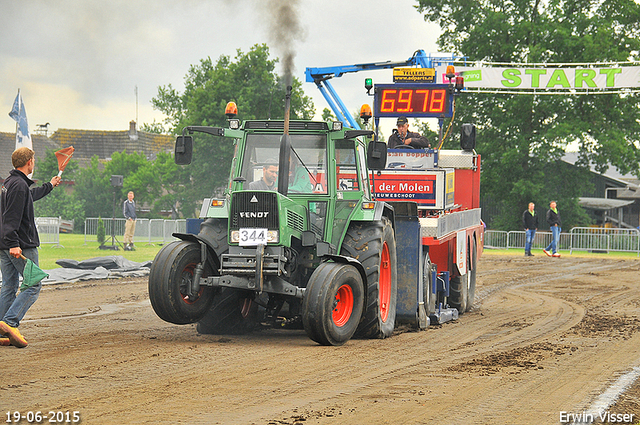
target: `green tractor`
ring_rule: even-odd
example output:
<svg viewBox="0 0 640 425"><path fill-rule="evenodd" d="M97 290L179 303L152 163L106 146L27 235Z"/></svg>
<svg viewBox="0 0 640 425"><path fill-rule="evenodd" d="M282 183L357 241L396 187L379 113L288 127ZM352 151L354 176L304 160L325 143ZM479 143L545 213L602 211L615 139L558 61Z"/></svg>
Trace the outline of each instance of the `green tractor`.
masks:
<svg viewBox="0 0 640 425"><path fill-rule="evenodd" d="M197 323L197 331L206 334L243 334L263 325L303 329L311 339L322 345L342 345L354 336L364 338L383 338L391 336L395 327L397 294L396 246L393 208L386 203L372 199L369 171L385 169L386 143L366 140L373 132L343 128L341 123L287 120L282 121L229 119L229 128L203 127L186 127L176 141L175 159L178 164L191 163L194 131L234 139L236 146L229 184L222 199L204 199L200 216L203 220L198 234L174 234L179 240L164 246L155 257L149 279L149 295L154 310L161 319L174 324Z"/></svg>

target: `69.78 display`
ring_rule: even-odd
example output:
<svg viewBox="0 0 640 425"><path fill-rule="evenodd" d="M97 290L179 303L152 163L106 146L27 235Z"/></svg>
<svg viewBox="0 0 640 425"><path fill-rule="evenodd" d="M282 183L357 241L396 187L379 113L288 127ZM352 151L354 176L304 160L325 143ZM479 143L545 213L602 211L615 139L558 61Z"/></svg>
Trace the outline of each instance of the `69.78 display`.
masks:
<svg viewBox="0 0 640 425"><path fill-rule="evenodd" d="M449 91L447 85L440 84L436 85L430 84L393 84L391 85L376 85L375 89L374 104L374 115L378 117L396 117L401 115L419 117L451 117L451 109Z"/></svg>

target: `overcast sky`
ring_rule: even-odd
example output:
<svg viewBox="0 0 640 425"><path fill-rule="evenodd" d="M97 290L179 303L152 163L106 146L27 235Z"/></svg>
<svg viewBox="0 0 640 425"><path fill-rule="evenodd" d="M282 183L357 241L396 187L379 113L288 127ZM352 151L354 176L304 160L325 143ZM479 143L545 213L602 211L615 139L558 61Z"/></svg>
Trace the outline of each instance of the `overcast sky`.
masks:
<svg viewBox="0 0 640 425"><path fill-rule="evenodd" d="M170 84L181 92L188 67L207 57L217 60L220 55L235 56L237 48L245 52L258 43L268 43L273 57L279 54L271 39L267 19L269 2L282 0L53 0L0 0L0 131L15 132L15 122L8 115L18 90L22 93L31 132L40 124L50 122L50 134L58 128L104 130L127 130L137 112L139 124L164 118L151 108L150 99L157 95L158 87ZM407 60L418 48L436 54L437 26L426 23L415 8L416 0L296 0L302 35L295 43L294 76L304 82L304 68L354 64L367 62ZM378 82L391 82L391 71L348 74L333 81L334 86L351 111L358 110L362 103L372 103L362 86L366 75ZM306 93L312 97L318 114L328 105L313 83L303 83ZM138 107L136 112L135 86L138 90Z"/></svg>

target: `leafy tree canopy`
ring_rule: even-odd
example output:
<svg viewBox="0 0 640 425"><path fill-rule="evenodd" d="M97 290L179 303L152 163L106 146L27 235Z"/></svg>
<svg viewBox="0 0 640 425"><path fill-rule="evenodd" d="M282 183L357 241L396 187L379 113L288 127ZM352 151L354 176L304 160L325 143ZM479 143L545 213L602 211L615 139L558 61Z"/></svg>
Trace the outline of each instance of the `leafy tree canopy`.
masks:
<svg viewBox="0 0 640 425"><path fill-rule="evenodd" d="M586 189L584 180L575 180L575 169L557 165L568 145L576 146L579 152L579 165L585 167L591 162L602 173L611 164L624 173L632 172L640 177L640 97L637 93L617 94L545 96L494 94L463 94L458 101L453 134L459 131L459 123L474 122L478 129L478 150L483 156L482 190L485 197L497 205L499 212L492 226L509 230L519 228L520 215L530 200L546 206L551 199L558 199L563 210L564 228L584 224L587 219L584 211L577 207L577 199ZM622 62L638 59L640 48L640 3L626 0L578 1L549 0L484 0L476 1L456 0L444 3L436 0L417 0L419 12L424 14L425 20L438 23L443 31L437 42L442 51L450 51L465 55L472 61L481 60L500 62L561 63ZM452 147L458 140L452 139L447 144Z"/></svg>
<svg viewBox="0 0 640 425"><path fill-rule="evenodd" d="M171 132L179 134L186 125L213 126L227 127L227 119L224 113L226 104L233 100L238 106L238 117L243 120L252 119L284 119L285 90L283 79L274 72L278 60L269 58L269 49L264 43L253 47L244 54L239 48L233 61L229 56L221 55L215 63L210 58L202 59L198 65L191 65L185 77L185 90L181 94L170 85L159 87L157 96L152 101L153 106L168 116L166 124ZM185 209L195 211L197 202L226 186L233 154L233 141L195 133L193 163L188 167L192 182L183 188L182 201L191 205ZM292 85L291 110L291 119L310 119L314 114L314 108L311 99L304 95L300 81L294 78Z"/></svg>
<svg viewBox="0 0 640 425"><path fill-rule="evenodd" d="M77 229L81 228L85 218L84 211L85 205L84 201L76 198L69 188L68 182L73 180L78 171L78 162L72 159L67 165L61 177L63 182L46 197L34 203L34 211L36 216L41 217L60 217L67 220L74 220L74 225ZM48 182L54 176L58 174L58 163L54 149L46 152L45 159L37 162L34 172L34 179L38 180L38 185Z"/></svg>

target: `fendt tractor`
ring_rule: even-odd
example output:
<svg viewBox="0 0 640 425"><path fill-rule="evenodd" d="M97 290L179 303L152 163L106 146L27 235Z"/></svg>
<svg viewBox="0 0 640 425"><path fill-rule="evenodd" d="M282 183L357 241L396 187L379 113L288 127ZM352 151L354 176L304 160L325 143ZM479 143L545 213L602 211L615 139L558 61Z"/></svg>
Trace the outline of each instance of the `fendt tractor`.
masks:
<svg viewBox="0 0 640 425"><path fill-rule="evenodd" d="M454 99L462 87L462 80L450 68L447 73L448 83L417 82L374 85L367 79L367 91L373 88L375 131L358 129L356 123L289 120L290 87L286 93L285 120L236 120L232 104L228 106L229 128L190 126L176 139L175 160L179 165L191 163L194 131L235 140L235 149L228 186L223 197L204 199L200 214L202 221L198 232L173 234L178 240L163 247L155 257L149 279L149 296L156 315L172 324L197 323L196 331L207 334L240 334L265 326L304 329L311 340L323 345L342 345L353 337L382 338L391 336L397 323L418 329L452 320L471 308L474 298L477 260L483 249L483 230L479 206L480 156L475 153L475 128L464 124L461 139L462 150L420 149L389 149L377 136L380 117L439 117L442 137L442 120L453 115ZM321 69L307 69L307 78L319 85L329 78ZM362 118L371 118L371 109L363 106ZM389 62L378 67L393 67Z"/></svg>

